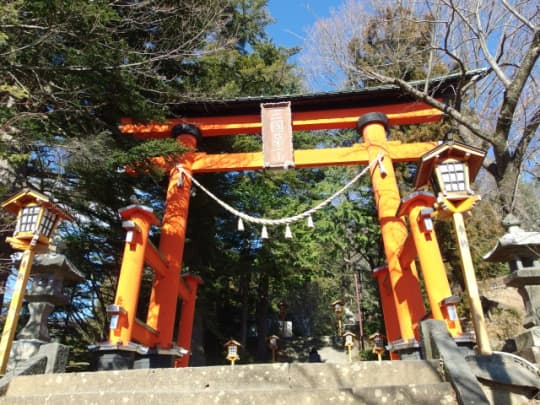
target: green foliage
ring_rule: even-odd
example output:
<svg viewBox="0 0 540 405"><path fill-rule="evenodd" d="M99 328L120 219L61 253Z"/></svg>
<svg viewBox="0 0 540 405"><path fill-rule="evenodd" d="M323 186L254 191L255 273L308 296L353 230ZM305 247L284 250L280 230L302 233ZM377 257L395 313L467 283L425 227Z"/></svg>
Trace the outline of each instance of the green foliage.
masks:
<svg viewBox="0 0 540 405"><path fill-rule="evenodd" d="M163 157L166 163L172 163L187 150L186 148L175 139L154 139L142 142L138 142L133 146L127 149L118 150L111 158L111 163L120 166L129 166L142 175L147 174L159 174L164 175L165 173L159 170L152 162L152 158L159 157Z"/></svg>
<svg viewBox="0 0 540 405"><path fill-rule="evenodd" d="M76 346L72 351L85 362L86 345L104 340L107 333L107 320L104 310L113 300L124 236L116 210L130 203L129 196L135 193L142 202L154 207L158 213L163 209L163 189L159 176L148 176L150 157L161 156L170 159L186 151L172 139L155 140L147 143L129 141L118 133L117 124L124 115L140 120L160 120L168 115L169 104L182 99L191 90L184 87L180 78L193 74L191 66L213 35L225 22L224 0L202 1L197 0L144 2L127 6L121 2L75 0L71 1L22 1L3 2L0 6L0 52L4 57L0 72L0 156L2 160L0 185L3 196L29 185L53 196L75 214L77 222L61 227L67 246L67 255L86 276L86 281L73 290L72 306L59 312L63 322L54 331L54 335ZM145 176L135 177L117 173L118 165L129 165L145 172ZM2 244L2 252L10 253ZM223 46L214 40L214 47Z"/></svg>

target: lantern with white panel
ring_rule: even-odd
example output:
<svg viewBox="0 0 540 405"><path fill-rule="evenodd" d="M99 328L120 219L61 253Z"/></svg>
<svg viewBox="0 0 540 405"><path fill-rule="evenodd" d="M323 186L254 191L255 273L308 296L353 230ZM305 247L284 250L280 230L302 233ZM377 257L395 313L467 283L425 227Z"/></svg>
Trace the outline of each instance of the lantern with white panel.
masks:
<svg viewBox="0 0 540 405"><path fill-rule="evenodd" d="M234 366L235 362L239 360L240 358L238 352L238 348L241 347L241 344L235 340L231 339L224 344L224 345L227 350L226 359L230 361L231 362L231 366Z"/></svg>
<svg viewBox="0 0 540 405"><path fill-rule="evenodd" d="M336 300L330 305L333 309L336 316L338 327L338 336L342 336L342 319L344 307L344 302L340 300Z"/></svg>
<svg viewBox="0 0 540 405"><path fill-rule="evenodd" d="M352 362L352 349L354 345L354 340L356 339L356 335L352 332L348 331L343 334L344 340L344 344L348 351L349 362Z"/></svg>
<svg viewBox="0 0 540 405"><path fill-rule="evenodd" d="M467 145L453 141L441 144L421 157L417 172L415 188L420 188L430 183L437 197L437 202L439 210L439 215L448 217L457 212L468 212L481 197L472 190L471 184L480 170L486 151Z"/></svg>
<svg viewBox="0 0 540 405"><path fill-rule="evenodd" d="M469 298L471 313L477 341L478 349L481 354L491 354L491 349L487 333L471 255L463 217L463 213L469 212L481 198L471 189L471 185L479 171L485 156L485 151L462 143L452 141L441 144L421 157L416 178L416 188L422 187L430 182L437 195L437 201L435 205L437 219L451 219L456 233L465 284ZM456 302L447 302L448 308L452 309Z"/></svg>
<svg viewBox="0 0 540 405"><path fill-rule="evenodd" d="M382 361L382 356L385 350L384 342L385 336L379 332L376 332L371 335L370 334L369 340L373 343L373 347L372 352L376 354L378 358L378 361Z"/></svg>
<svg viewBox="0 0 540 405"><path fill-rule="evenodd" d="M2 203L2 207L10 213L17 216L16 226L12 237L5 238L15 250L27 250L31 248L35 252L45 252L48 248L50 239L60 220L66 219L71 220L70 216L50 201L49 197L33 190L25 189Z"/></svg>
<svg viewBox="0 0 540 405"><path fill-rule="evenodd" d="M278 343L279 337L275 335L272 335L267 338L268 344L268 346L272 353L272 362L275 362L276 360L276 352L278 348Z"/></svg>

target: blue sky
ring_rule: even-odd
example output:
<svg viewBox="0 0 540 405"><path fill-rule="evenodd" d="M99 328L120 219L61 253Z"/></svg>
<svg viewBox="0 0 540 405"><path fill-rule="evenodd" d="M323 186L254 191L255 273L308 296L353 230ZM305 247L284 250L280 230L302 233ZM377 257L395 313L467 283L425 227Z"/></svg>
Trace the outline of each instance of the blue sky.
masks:
<svg viewBox="0 0 540 405"><path fill-rule="evenodd" d="M326 17L330 14L330 10L338 8L345 0L268 0L268 6L270 13L276 22L268 27L267 31L270 37L274 40L276 44L289 47L302 45L306 30L317 18Z"/></svg>

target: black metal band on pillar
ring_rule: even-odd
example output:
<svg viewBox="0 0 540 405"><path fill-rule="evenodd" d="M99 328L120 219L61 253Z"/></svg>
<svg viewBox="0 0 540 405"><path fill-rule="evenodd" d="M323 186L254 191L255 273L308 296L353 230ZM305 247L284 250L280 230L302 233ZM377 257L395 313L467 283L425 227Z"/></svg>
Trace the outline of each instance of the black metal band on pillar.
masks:
<svg viewBox="0 0 540 405"><path fill-rule="evenodd" d="M182 135L191 135L195 137L198 144L202 139L202 135L198 127L194 125L190 124L183 123L174 126L171 131L171 136L175 138Z"/></svg>
<svg viewBox="0 0 540 405"><path fill-rule="evenodd" d="M378 123L382 124L384 126L386 133L388 130L388 120L387 116L383 113L379 112L373 112L365 114L358 119L356 128L359 135L362 136L362 131L365 126L369 124Z"/></svg>

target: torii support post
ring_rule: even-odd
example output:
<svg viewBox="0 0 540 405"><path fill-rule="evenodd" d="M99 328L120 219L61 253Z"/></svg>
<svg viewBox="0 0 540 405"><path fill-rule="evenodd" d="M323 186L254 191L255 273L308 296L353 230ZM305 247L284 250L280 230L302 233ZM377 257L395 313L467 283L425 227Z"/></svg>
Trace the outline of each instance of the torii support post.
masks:
<svg viewBox="0 0 540 405"><path fill-rule="evenodd" d="M120 214L125 221L123 225L128 231L125 242L124 253L114 305L108 309L112 316L109 335L109 342L119 348L126 347L133 341L136 325L136 315L143 270L145 262L145 253L149 242L148 237L150 227L159 223L150 208L138 205L132 205L120 210Z"/></svg>
<svg viewBox="0 0 540 405"><path fill-rule="evenodd" d="M394 301L394 296L390 282L389 277L388 267L384 266L385 267L380 267L373 270L372 277L377 279L385 327L387 339L389 342L398 340L400 336L399 324L396 309L396 305ZM391 360L399 360L400 358L399 353L390 347L389 353Z"/></svg>
<svg viewBox="0 0 540 405"><path fill-rule="evenodd" d="M188 352L175 361L175 367L188 367L190 358L192 334L194 320L196 299L198 286L203 283L202 279L200 277L186 274L182 277L189 291L189 298L183 298L182 303L181 316L178 325L177 336L177 345L188 351Z"/></svg>
<svg viewBox="0 0 540 405"><path fill-rule="evenodd" d="M455 307L456 301L452 295L440 249L435 233L432 220L433 206L436 200L433 194L425 192L416 192L403 199L397 214L399 216L409 215L409 225L420 264L433 320L444 320L452 337L457 337L462 334L462 328Z"/></svg>
<svg viewBox="0 0 540 405"><path fill-rule="evenodd" d="M394 298L401 337L399 344L403 351L412 353L417 351L419 335L418 324L425 312L418 276L412 261L407 268L402 268L399 258L399 253L403 248L408 236L407 228L404 220L395 216L400 203L400 197L392 161L387 151L387 141L386 136L388 120L384 114L375 112L363 116L358 120L357 129L367 147L370 162L377 160L380 153L383 155L381 164L372 166L370 173L379 220Z"/></svg>
<svg viewBox="0 0 540 405"><path fill-rule="evenodd" d="M166 201L166 209L164 214L159 249L168 264L168 270L164 277L154 279L146 323L152 328L159 331L158 344L160 348L167 349L173 346L173 337L178 298L181 292L179 287L186 232L191 191L191 181L189 176L184 176L180 170L175 167L170 172ZM192 149L196 147L199 136L197 128L186 125L182 125L173 128L173 135L178 135L177 140L186 147ZM188 152L182 156L180 163L186 173L191 174L192 155ZM192 323L184 326L190 330L186 332L191 336ZM189 300L190 296L182 296L183 299Z"/></svg>

